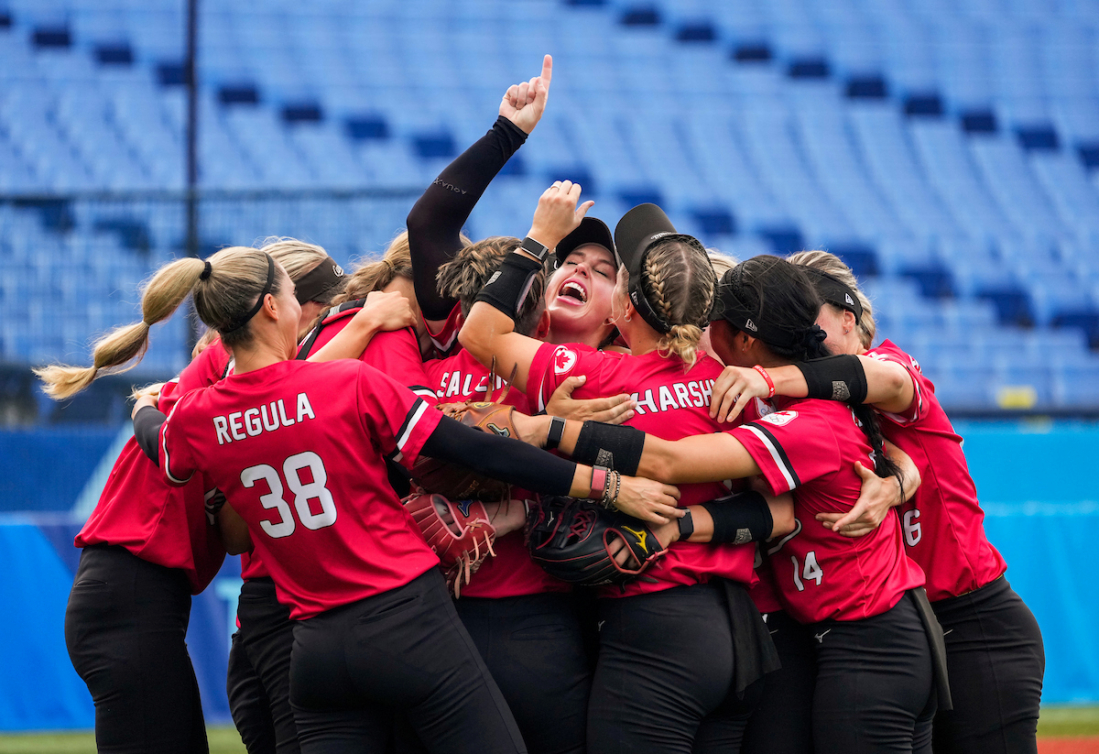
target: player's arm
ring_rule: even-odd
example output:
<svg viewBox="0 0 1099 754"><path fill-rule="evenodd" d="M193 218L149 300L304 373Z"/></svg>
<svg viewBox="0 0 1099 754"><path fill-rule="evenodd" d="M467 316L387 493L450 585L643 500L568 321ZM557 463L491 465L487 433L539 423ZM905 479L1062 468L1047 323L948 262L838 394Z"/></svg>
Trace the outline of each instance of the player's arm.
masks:
<svg viewBox="0 0 1099 754"><path fill-rule="evenodd" d="M487 367L495 357L498 373L507 375L517 368L516 386L526 391L530 368L541 342L514 332L514 320L533 279L542 269L542 260L520 248L508 256L498 272L482 290L459 334L459 342L479 361ZM556 183L544 192L539 201L528 237L551 250L578 225L593 203L589 201L577 208L581 187L568 181Z"/></svg>
<svg viewBox="0 0 1099 754"><path fill-rule="evenodd" d="M137 401L132 412L132 418L134 426L134 438L147 457L155 463L159 464L159 432L167 417L157 409L157 400L155 396L146 394L141 396Z"/></svg>
<svg viewBox="0 0 1099 754"><path fill-rule="evenodd" d="M624 475L620 476L620 487L612 475L596 474L593 467L564 459L527 444L486 432L482 432L445 418L438 423L424 442L421 453L430 457L464 465L484 475L542 494L601 499L606 490L619 508L643 520L661 524L683 515L677 504L679 493L676 488L647 479Z"/></svg>
<svg viewBox="0 0 1099 754"><path fill-rule="evenodd" d="M898 466L900 476L879 477L874 471L856 461L855 469L862 481L860 496L851 510L845 513L820 513L815 517L824 527L848 537L864 536L877 528L892 509L911 499L922 483L922 478L918 467L909 455L886 440L885 447L888 455Z"/></svg>
<svg viewBox="0 0 1099 754"><path fill-rule="evenodd" d="M765 369L774 386L774 395L818 398L871 404L877 409L890 413L905 413L915 399L915 387L912 375L899 363L862 356L842 355ZM767 378L756 369L727 366L714 385L710 414L719 421L732 422L753 397L766 398L771 394Z"/></svg>
<svg viewBox="0 0 1099 754"><path fill-rule="evenodd" d="M426 323L433 332L443 325L456 302L439 295L436 283L437 270L462 247L461 230L485 190L507 161L521 146L540 120L545 108L552 76L552 58L546 55L540 76L509 88L502 98L497 122L490 131L451 163L427 189L411 210L406 220L416 296Z"/></svg>
<svg viewBox="0 0 1099 754"><path fill-rule="evenodd" d="M397 330L415 325L416 316L409 301L398 291L369 293L365 304L354 316L347 325L319 350L308 357L308 361L322 362L345 358L354 359L360 356L377 333Z"/></svg>
<svg viewBox="0 0 1099 754"><path fill-rule="evenodd" d="M549 416L527 417L516 413L515 424L519 438L528 443L542 447L550 446L583 462L593 461L601 457L613 457L616 469L626 474L634 474L670 484L712 482L760 475L761 469L741 442L727 432L693 436L674 441L665 440L627 426L615 426L591 422L577 422Z"/></svg>
<svg viewBox="0 0 1099 754"><path fill-rule="evenodd" d="M224 504L217 514L216 523L218 534L228 554L233 555L238 555L245 552L250 552L253 548L252 539L245 522L229 504Z"/></svg>

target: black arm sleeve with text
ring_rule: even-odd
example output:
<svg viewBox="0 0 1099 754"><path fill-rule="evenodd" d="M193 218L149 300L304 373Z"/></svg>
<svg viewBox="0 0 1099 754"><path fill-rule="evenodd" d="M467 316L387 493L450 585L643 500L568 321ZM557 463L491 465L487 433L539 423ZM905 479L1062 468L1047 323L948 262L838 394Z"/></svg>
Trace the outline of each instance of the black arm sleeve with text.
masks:
<svg viewBox="0 0 1099 754"><path fill-rule="evenodd" d="M471 212L492 180L528 137L524 132L501 115L491 130L448 165L425 191L413 207L406 220L416 296L425 320L445 320L456 302L442 297L437 291L436 278L439 267L447 261L461 248L460 233Z"/></svg>

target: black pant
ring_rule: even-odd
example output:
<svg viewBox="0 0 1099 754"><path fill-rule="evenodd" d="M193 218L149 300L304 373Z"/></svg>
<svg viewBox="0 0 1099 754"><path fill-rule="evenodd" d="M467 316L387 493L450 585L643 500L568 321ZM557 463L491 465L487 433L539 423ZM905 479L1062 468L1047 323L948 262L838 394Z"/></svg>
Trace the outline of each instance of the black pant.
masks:
<svg viewBox="0 0 1099 754"><path fill-rule="evenodd" d="M392 728L396 709L406 713L417 735L430 752L481 754L527 752L513 717L456 612L440 571L433 568L407 585L300 621L295 625L290 694L302 752L383 752Z"/></svg>
<svg viewBox="0 0 1099 754"><path fill-rule="evenodd" d="M191 602L189 584L183 572L154 565L135 556L122 547L100 545L84 548L66 610L65 639L72 664L91 692L96 712L96 741L99 752L125 753L154 752L207 753L208 747L197 681L185 642Z"/></svg>
<svg viewBox="0 0 1099 754"><path fill-rule="evenodd" d="M230 657L227 685L230 707L234 722L250 754L275 751L279 754L296 754L300 751L290 698L290 671L294 621L290 619L290 609L278 602L274 582L269 578L249 579L242 585L237 614L240 626Z"/></svg>
<svg viewBox="0 0 1099 754"><path fill-rule="evenodd" d="M227 693L230 710L234 724L249 754L259 754L276 751L275 728L271 713L271 703L260 678L243 648L239 630L232 634L228 660Z"/></svg>
<svg viewBox="0 0 1099 754"><path fill-rule="evenodd" d="M953 710L939 713L934 720L934 749L936 754L991 753L1032 753L1037 751L1036 734L1045 664L1044 648L1040 629L1032 613L1006 580L1001 578L969 594L936 602L932 605L945 633Z"/></svg>
<svg viewBox="0 0 1099 754"><path fill-rule="evenodd" d="M812 628L797 622L783 610L765 615L765 620L782 664L782 669L764 676L761 702L749 720L742 745L742 754L813 754L812 725L812 708L816 674L815 641Z"/></svg>
<svg viewBox="0 0 1099 754"><path fill-rule="evenodd" d="M817 664L817 679L813 700L813 735L817 754L858 754L862 752L931 752L931 723L935 710L932 663L929 641L911 597L907 594L894 608L880 615L857 621L824 621L812 625Z"/></svg>
<svg viewBox="0 0 1099 754"><path fill-rule="evenodd" d="M599 601L600 651L589 703L588 752L603 754L634 752L719 752L733 754L738 751L746 722L762 691L762 681L750 685L740 700L733 690L734 665L733 632L723 588L717 584L678 587L656 593Z"/></svg>
<svg viewBox="0 0 1099 754"><path fill-rule="evenodd" d="M571 594L538 594L526 596L496 599L462 598L456 602L457 611L509 706L531 754L579 754L584 751L591 675L575 601Z"/></svg>

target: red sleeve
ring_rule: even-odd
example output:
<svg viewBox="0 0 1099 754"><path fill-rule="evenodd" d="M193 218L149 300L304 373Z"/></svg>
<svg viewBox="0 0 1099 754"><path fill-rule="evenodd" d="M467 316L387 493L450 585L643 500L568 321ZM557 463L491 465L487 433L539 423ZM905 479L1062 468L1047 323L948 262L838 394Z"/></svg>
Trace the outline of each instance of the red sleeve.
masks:
<svg viewBox="0 0 1099 754"><path fill-rule="evenodd" d="M570 376L585 375L591 376L597 369L603 356L599 351L583 350L573 345L555 345L546 343L540 346L532 360L527 379L527 394L531 407L537 411L544 411L546 406L555 390ZM594 386L588 385L589 389Z"/></svg>
<svg viewBox="0 0 1099 754"><path fill-rule="evenodd" d="M901 426L915 424L927 416L929 408L929 402L924 395L923 377L918 365L914 359L887 341L877 348L866 352L865 356L881 361L886 361L899 364L906 370L913 384L913 400L906 411L899 413L878 412L881 416Z"/></svg>
<svg viewBox="0 0 1099 754"><path fill-rule="evenodd" d="M379 333L374 336L361 356L362 361L387 375L434 405L438 401L435 391L430 388L431 381L426 373L419 349L419 343L414 331L410 327L397 331Z"/></svg>
<svg viewBox="0 0 1099 754"><path fill-rule="evenodd" d="M745 448L756 462L776 495L792 490L807 482L834 471L842 466L842 458L834 435L825 417L790 410L771 413L761 419L735 428L729 431Z"/></svg>
<svg viewBox="0 0 1099 754"><path fill-rule="evenodd" d="M423 320L435 350L438 358L445 358L451 355L457 347L457 336L461 326L461 308L460 303L456 303L450 312L446 320L434 331L426 319Z"/></svg>
<svg viewBox="0 0 1099 754"><path fill-rule="evenodd" d="M415 462L425 442L443 417L441 413L411 391L385 374L367 365L361 365L359 373L357 401L360 413L370 435L375 439L382 454L409 467Z"/></svg>
<svg viewBox="0 0 1099 754"><path fill-rule="evenodd" d="M182 414L179 410L182 405L190 405L184 395L173 409L161 426L159 435L160 445L159 461L167 481L174 486L182 486L189 482L197 469L192 448L186 439L185 427L187 419L186 410Z"/></svg>
<svg viewBox="0 0 1099 754"><path fill-rule="evenodd" d="M220 380L225 376L231 357L218 337L207 347L181 372L178 378L178 395L181 396L194 390L212 385Z"/></svg>

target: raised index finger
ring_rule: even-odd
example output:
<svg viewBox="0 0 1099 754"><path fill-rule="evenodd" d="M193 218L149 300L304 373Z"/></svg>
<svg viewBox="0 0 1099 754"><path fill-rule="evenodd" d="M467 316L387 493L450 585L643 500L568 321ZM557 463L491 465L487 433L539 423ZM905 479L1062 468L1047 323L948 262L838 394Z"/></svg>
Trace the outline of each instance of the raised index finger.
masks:
<svg viewBox="0 0 1099 754"><path fill-rule="evenodd" d="M553 64L551 55L547 54L544 58L541 75L541 77L548 91L552 78Z"/></svg>

